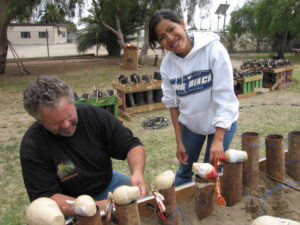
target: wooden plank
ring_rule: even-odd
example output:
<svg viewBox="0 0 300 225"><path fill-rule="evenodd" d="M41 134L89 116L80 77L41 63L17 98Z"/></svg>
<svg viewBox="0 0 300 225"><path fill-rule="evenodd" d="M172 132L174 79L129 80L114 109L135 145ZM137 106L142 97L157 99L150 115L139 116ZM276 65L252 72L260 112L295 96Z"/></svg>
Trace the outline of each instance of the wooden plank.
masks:
<svg viewBox="0 0 300 225"><path fill-rule="evenodd" d="M273 73L277 73L287 71L292 70L296 68L298 68L298 66L294 65L290 65L288 66L287 66L279 68L271 68L263 67L247 66L241 66L241 69L248 70L257 70L265 72Z"/></svg>
<svg viewBox="0 0 300 225"><path fill-rule="evenodd" d="M138 113L147 112L160 109L164 109L165 107L165 105L161 102L157 103L149 104L138 106L124 108L124 111L128 113L133 113L131 114Z"/></svg>
<svg viewBox="0 0 300 225"><path fill-rule="evenodd" d="M270 90L269 88L268 88L254 88L254 92L266 93L271 91Z"/></svg>
<svg viewBox="0 0 300 225"><path fill-rule="evenodd" d="M116 96L118 100L118 106L122 106L123 105L123 101L121 97L120 96Z"/></svg>
<svg viewBox="0 0 300 225"><path fill-rule="evenodd" d="M132 117L131 115L123 111L119 108L118 111L119 115L125 119L129 121L131 121Z"/></svg>
<svg viewBox="0 0 300 225"><path fill-rule="evenodd" d="M279 86L282 81L283 81L284 77L282 77L271 87L271 91L273 91Z"/></svg>
<svg viewBox="0 0 300 225"><path fill-rule="evenodd" d="M241 99L254 96L258 93L254 92L249 92L251 93L241 94L237 95L237 98L240 99Z"/></svg>
<svg viewBox="0 0 300 225"><path fill-rule="evenodd" d="M136 84L122 84L115 82L112 83L112 87L116 89L120 90L124 92L129 93L143 91L159 89L161 89L162 80L153 80L150 82L143 82Z"/></svg>
<svg viewBox="0 0 300 225"><path fill-rule="evenodd" d="M264 72L277 73L287 71L293 70L295 67L296 69L295 65L289 65L289 66L278 68L262 68L261 70Z"/></svg>
<svg viewBox="0 0 300 225"><path fill-rule="evenodd" d="M263 75L255 75L257 76L249 77L244 78L244 82L249 82L263 79Z"/></svg>
<svg viewBox="0 0 300 225"><path fill-rule="evenodd" d="M191 182L177 187L175 187L176 200L183 200L187 199L192 196L195 195L196 189L195 182ZM153 215L153 212L152 212L146 207L147 203L152 203L150 204L156 205L157 204L155 199L154 198L152 194L138 200L138 204L139 212L141 217L147 217Z"/></svg>

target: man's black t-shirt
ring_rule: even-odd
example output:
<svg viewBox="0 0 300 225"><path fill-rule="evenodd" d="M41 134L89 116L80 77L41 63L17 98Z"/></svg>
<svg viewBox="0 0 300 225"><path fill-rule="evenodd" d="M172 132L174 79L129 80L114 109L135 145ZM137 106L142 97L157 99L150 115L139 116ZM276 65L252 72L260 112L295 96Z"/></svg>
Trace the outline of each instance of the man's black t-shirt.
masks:
<svg viewBox="0 0 300 225"><path fill-rule="evenodd" d="M74 135L70 137L66 137L55 135L50 132L37 122L34 123L25 134L22 141L20 151L20 157L24 181L29 197L31 201L39 197L50 197L56 193L60 193L74 197L76 197L82 194L87 194L92 196L100 193L107 187L112 177L112 163L111 158L125 160L129 150L136 146L141 145L139 139L133 136L131 131L125 127L110 113L98 107L89 105L76 105L78 117L78 124Z"/></svg>

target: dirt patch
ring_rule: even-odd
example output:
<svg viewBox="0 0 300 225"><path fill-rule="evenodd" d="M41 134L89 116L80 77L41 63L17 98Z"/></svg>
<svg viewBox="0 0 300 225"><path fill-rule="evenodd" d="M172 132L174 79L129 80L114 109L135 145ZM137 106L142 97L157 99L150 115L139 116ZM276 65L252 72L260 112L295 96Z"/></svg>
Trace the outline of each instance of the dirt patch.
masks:
<svg viewBox="0 0 300 225"><path fill-rule="evenodd" d="M67 58L47 59L23 60L22 62L25 67L32 75L53 74L58 74L79 69L84 69L93 66L99 65L104 66L113 65L117 65L121 62L117 58L111 57L93 57L73 58L69 58L65 57ZM15 61L9 61L6 66L6 71L5 75L21 75L19 70Z"/></svg>

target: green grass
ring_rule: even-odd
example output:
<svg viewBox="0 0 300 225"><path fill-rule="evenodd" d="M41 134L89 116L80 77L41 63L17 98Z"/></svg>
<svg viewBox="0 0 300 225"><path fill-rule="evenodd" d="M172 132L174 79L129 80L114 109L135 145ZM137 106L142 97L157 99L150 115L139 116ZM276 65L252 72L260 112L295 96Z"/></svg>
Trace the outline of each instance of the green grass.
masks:
<svg viewBox="0 0 300 225"><path fill-rule="evenodd" d="M0 96L1 108L0 115L1 119L0 126L0 173L1 177L0 184L0 200L1 204L0 211L0 224L6 225L15 224L25 224L24 211L29 202L23 182L19 159L19 147L23 134L34 120L26 114L22 107L22 93L24 89L29 81L35 79L34 75L29 76L10 76L0 77ZM237 149L241 149L241 133L250 131L258 132L260 136L261 156L264 156L264 139L266 135L275 133L283 135L286 139L288 133L295 130L300 130L300 120L299 113L300 107L290 105L294 103L300 104L300 82L288 88L270 93L258 95L250 98L240 100L241 107L238 129L231 147ZM142 123L144 119L154 116L166 116L170 121L169 110L162 110L149 112L134 115L131 122L124 120L124 124L132 130L136 136L140 138L145 147L147 155L147 163L145 177L150 191L154 177L159 173L169 169L176 171L178 164L175 154L176 150L175 138L173 128L171 124L163 129L152 130L143 128ZM80 95L86 92L90 93L94 86L101 90L111 87L111 83L117 81L117 76L121 74L130 75L132 71L122 71L118 65L112 65L108 66L104 69L99 66L91 66L83 69L56 74L61 78L70 83L74 91ZM129 173L126 162L114 160L113 162L114 168L123 172ZM146 73L151 74L158 69L151 66L144 66L138 70L139 75ZM294 70L294 77L300 81L300 67ZM298 57L296 60L300 65L300 60ZM268 104L274 103L274 105L261 105Z"/></svg>

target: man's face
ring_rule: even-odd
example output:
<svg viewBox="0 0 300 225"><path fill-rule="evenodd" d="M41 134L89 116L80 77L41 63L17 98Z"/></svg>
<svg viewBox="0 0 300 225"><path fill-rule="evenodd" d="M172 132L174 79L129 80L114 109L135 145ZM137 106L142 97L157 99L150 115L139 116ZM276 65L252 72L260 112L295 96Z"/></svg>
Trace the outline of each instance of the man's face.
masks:
<svg viewBox="0 0 300 225"><path fill-rule="evenodd" d="M60 103L58 107L53 109L50 109L46 107L40 107L39 112L41 119L40 123L47 129L54 134L62 136L68 137L72 136L75 132L78 121L77 113L75 105L70 102L66 97L62 97L60 101Z"/></svg>

